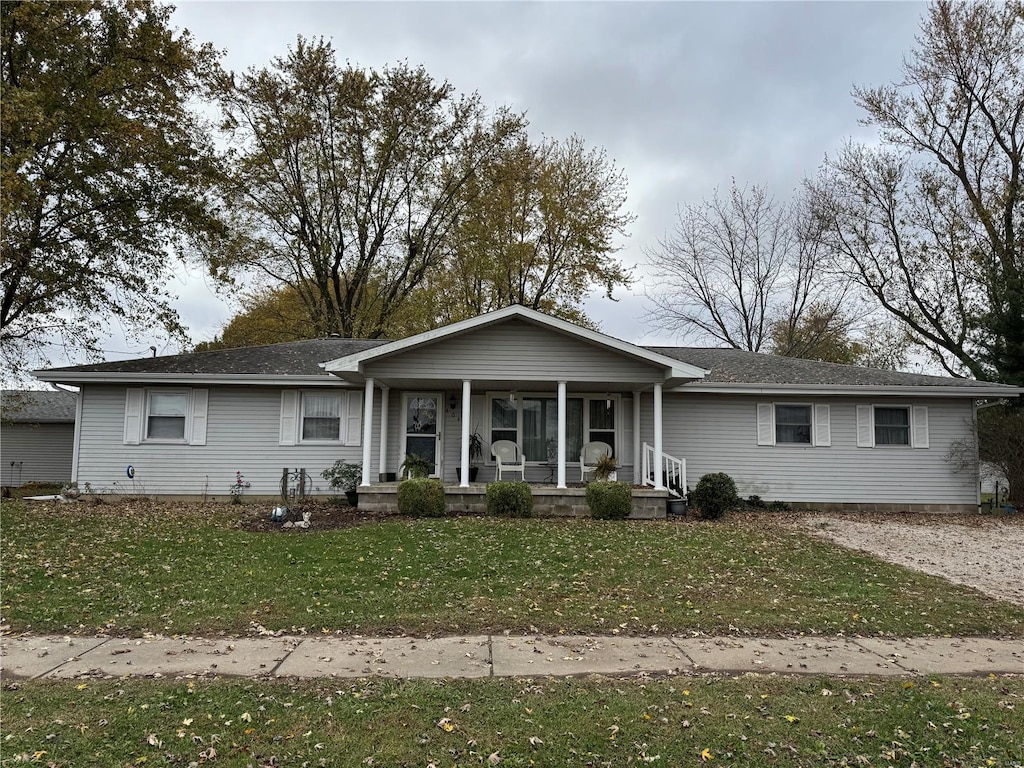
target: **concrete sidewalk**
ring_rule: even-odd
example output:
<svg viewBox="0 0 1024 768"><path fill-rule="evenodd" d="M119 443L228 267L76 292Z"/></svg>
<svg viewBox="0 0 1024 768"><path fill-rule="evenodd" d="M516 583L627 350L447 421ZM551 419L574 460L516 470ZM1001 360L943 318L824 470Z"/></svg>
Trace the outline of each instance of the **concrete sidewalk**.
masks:
<svg viewBox="0 0 1024 768"><path fill-rule="evenodd" d="M466 678L602 674L607 676L763 673L767 674L875 676L1024 674L1024 641L981 638L712 638L501 635L421 639L407 638L270 637L222 639L154 637L130 638L32 636L0 638L0 662L3 678L72 678L89 675L154 677L184 675L317 678L321 677Z"/></svg>

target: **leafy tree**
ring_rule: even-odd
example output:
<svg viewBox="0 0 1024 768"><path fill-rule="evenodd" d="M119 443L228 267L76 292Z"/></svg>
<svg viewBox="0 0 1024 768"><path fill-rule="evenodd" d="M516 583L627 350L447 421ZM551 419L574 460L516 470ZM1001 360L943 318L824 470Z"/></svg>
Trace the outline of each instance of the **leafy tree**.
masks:
<svg viewBox="0 0 1024 768"><path fill-rule="evenodd" d="M654 325L682 336L702 336L732 347L756 352L771 347L778 355L799 352L799 343L812 335L823 339L846 335L849 325L841 308L845 292L825 278L819 237L799 204L779 204L762 187L740 188L734 183L725 199L716 191L712 199L679 210L675 232L646 253L653 272L652 286L646 292L654 307L647 316Z"/></svg>
<svg viewBox="0 0 1024 768"><path fill-rule="evenodd" d="M1024 246L1021 221L1024 216L1024 3L1018 0L1003 3L939 1L930 6L913 52L904 64L904 76L898 85L855 89L854 96L866 114L864 123L878 127L880 147L850 143L833 159L827 160L818 179L809 184L826 245L838 254L836 266L859 284L873 300L906 327L913 339L950 373L1024 384Z"/></svg>
<svg viewBox="0 0 1024 768"><path fill-rule="evenodd" d="M611 256L620 248L615 241L635 218L623 209L626 198L626 177L602 149L587 149L583 140L575 135L562 142L547 138L534 146L524 136L483 166L471 183L468 205L463 213L445 270L427 280L445 322L456 321L516 303L586 325L592 324L579 308L579 301L594 287L601 287L610 299L614 288L630 284L629 272Z"/></svg>
<svg viewBox="0 0 1024 768"><path fill-rule="evenodd" d="M376 72L338 64L331 44L322 40L310 41L300 38L286 56L273 59L270 67L224 77L216 90L232 145L224 160L230 170L224 196L231 214L232 236L219 257L227 269L262 273L274 286L287 285L298 295L318 336L336 332L345 336L374 338L390 335L389 321L443 261L448 244L468 201L465 188L480 168L514 137L524 121L502 109L489 116L478 95L456 97L449 83L436 83L423 69L401 65Z"/></svg>
<svg viewBox="0 0 1024 768"><path fill-rule="evenodd" d="M795 321L791 318L778 319L771 325L769 349L773 354L837 363L895 370L905 365L908 345L905 335L899 329L884 321L858 322L852 312L843 305L812 304Z"/></svg>
<svg viewBox="0 0 1024 768"><path fill-rule="evenodd" d="M187 32L176 33L168 25L173 7L143 0L4 3L0 4L2 99L0 103L0 140L3 162L0 172L0 210L3 220L0 260L3 296L0 306L0 340L7 369L18 375L33 363L48 340L96 353L97 338L109 319L116 318L127 331L163 330L178 334L182 330L165 284L188 245L217 235L220 229L208 192L217 171L204 127L187 106L216 67L215 51L208 45L196 46Z"/></svg>

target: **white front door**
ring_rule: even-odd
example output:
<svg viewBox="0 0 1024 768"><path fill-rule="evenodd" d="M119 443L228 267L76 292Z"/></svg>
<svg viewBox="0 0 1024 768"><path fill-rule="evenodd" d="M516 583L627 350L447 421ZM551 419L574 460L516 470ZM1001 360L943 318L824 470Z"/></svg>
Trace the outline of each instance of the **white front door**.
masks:
<svg viewBox="0 0 1024 768"><path fill-rule="evenodd" d="M431 464L430 477L441 477L443 450L442 441L443 437L441 420L443 416L441 393L407 393L404 397L403 457L415 454L428 460Z"/></svg>

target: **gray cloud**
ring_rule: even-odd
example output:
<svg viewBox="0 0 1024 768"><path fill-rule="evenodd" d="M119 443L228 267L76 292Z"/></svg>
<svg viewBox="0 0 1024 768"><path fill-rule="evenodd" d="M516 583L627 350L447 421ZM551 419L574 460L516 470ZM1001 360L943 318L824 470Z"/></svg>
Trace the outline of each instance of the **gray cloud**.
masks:
<svg viewBox="0 0 1024 768"><path fill-rule="evenodd" d="M697 203L734 177L741 183L767 183L777 196L785 197L847 137L870 135L856 123L860 115L849 94L854 84L874 85L899 80L901 59L912 47L924 3L761 2L714 2L406 3L182 2L174 14L175 24L227 51L226 66L236 70L265 65L302 35L330 38L341 58L375 69L400 60L424 65L435 78L449 80L460 92L478 91L486 102L527 112L533 133L560 138L578 132L591 146L603 146L630 178L630 209L639 216L620 256L628 264L641 264L643 250L672 227L677 206ZM619 304L591 297L586 307L608 333L634 342L642 339L642 290L638 287ZM209 338L230 314L201 284L195 292L184 286L181 306L196 340Z"/></svg>

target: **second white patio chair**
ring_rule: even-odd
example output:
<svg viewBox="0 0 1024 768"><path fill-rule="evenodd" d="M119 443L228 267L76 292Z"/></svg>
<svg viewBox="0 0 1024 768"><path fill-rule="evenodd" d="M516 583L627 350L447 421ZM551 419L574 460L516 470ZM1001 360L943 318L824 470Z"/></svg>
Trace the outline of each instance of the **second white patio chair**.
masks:
<svg viewBox="0 0 1024 768"><path fill-rule="evenodd" d="M525 458L517 443L507 440L499 440L492 443L491 451L496 461L497 473L497 480L501 481L504 472L519 472L525 482Z"/></svg>
<svg viewBox="0 0 1024 768"><path fill-rule="evenodd" d="M610 456L612 453L612 447L602 441L594 441L584 444L580 457L581 473L581 482L585 481L587 474L595 471L598 460L603 456Z"/></svg>

